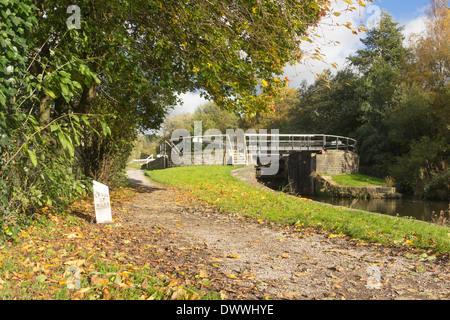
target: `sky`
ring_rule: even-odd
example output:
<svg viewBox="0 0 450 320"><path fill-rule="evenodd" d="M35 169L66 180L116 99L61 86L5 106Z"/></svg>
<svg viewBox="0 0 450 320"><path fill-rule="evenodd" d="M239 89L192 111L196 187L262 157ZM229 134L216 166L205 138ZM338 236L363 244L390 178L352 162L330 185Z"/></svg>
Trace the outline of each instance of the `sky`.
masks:
<svg viewBox="0 0 450 320"><path fill-rule="evenodd" d="M305 49L312 50L318 45L325 54L325 63L305 61L305 63L294 66L288 66L284 67L285 75L291 80L290 85L291 89L298 87L302 81L306 80L309 84L313 83L316 73L321 73L326 69L334 69L329 65L332 63L337 63L339 69L344 67L346 63L345 58L355 53L361 46L360 38L364 38L364 33L360 33L356 36L349 30L344 27L334 28L328 26L325 20L319 30L323 38L319 39L315 39L313 46ZM405 26L404 33L406 37L413 33L420 33L424 28L424 19L430 0L377 0L366 5L366 8L361 7L358 11L344 13L338 17L333 17L333 22L342 22L351 21L356 26L362 24L369 26L374 23L383 9L387 10L399 24ZM207 102L207 101L200 97L200 93L187 93L180 96L184 103L175 107L169 115L179 114L189 112L193 113L197 107ZM346 5L343 0L332 1L334 9L341 12L344 5ZM331 45L324 39L340 41L340 45Z"/></svg>

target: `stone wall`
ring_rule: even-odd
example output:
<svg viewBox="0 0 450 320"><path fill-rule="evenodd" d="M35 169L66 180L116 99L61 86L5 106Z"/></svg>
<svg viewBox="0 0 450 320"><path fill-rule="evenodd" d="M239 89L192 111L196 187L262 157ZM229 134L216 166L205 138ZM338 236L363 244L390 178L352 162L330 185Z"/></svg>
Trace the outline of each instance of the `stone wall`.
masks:
<svg viewBox="0 0 450 320"><path fill-rule="evenodd" d="M318 172L325 172L331 175L350 174L354 173L358 173L359 169L359 156L355 153L349 151L337 150L329 150L322 154L317 154L315 157L316 161L315 166L315 170Z"/></svg>
<svg viewBox="0 0 450 320"><path fill-rule="evenodd" d="M315 181L315 195L322 195L331 197L344 198L374 199L399 199L403 196L401 194L396 192L396 188L394 187L377 186L361 187L340 186L334 181L331 176L327 176L316 173L314 177Z"/></svg>

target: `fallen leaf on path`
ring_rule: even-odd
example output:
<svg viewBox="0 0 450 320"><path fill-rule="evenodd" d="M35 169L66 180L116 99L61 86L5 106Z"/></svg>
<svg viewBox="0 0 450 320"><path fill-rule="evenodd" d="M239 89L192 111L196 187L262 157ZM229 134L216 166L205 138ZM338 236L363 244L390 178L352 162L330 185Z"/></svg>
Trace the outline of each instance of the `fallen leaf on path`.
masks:
<svg viewBox="0 0 450 320"><path fill-rule="evenodd" d="M179 284L179 279L177 279L175 280L170 283L169 283L167 287L169 288L175 286Z"/></svg>
<svg viewBox="0 0 450 320"><path fill-rule="evenodd" d="M341 233L339 234L331 234L333 233L329 234L328 238L332 239L335 238L345 237L346 236Z"/></svg>
<svg viewBox="0 0 450 320"><path fill-rule="evenodd" d="M103 285L107 284L109 281L109 279L106 279L98 277L98 275L94 275L91 277L91 281L90 281L92 286Z"/></svg>
<svg viewBox="0 0 450 320"><path fill-rule="evenodd" d="M106 300L110 300L111 299L111 295L108 289L106 287L103 291L103 293L102 298Z"/></svg>
<svg viewBox="0 0 450 320"><path fill-rule="evenodd" d="M172 300L181 299L185 298L186 294L186 290L182 289L184 288L180 288L174 292L171 297Z"/></svg>
<svg viewBox="0 0 450 320"><path fill-rule="evenodd" d="M81 299L85 296L83 295L92 289L89 287L85 288L83 288L78 290L74 292L73 296L78 299Z"/></svg>
<svg viewBox="0 0 450 320"><path fill-rule="evenodd" d="M80 260L76 260L68 261L63 264L68 265L80 266L83 265L86 261L87 260L81 259Z"/></svg>
<svg viewBox="0 0 450 320"><path fill-rule="evenodd" d="M277 266L272 266L272 269L277 270L281 270L284 268Z"/></svg>
<svg viewBox="0 0 450 320"><path fill-rule="evenodd" d="M67 234L66 237L70 239L77 238L82 238L83 236L83 234L79 233L69 233L71 234Z"/></svg>

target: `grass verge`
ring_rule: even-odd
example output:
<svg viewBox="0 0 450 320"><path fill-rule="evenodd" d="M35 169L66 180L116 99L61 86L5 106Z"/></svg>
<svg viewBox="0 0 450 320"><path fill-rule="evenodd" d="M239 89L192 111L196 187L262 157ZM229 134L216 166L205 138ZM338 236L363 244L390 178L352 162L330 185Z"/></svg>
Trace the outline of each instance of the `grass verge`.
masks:
<svg viewBox="0 0 450 320"><path fill-rule="evenodd" d="M362 211L351 210L341 207L335 207L314 202L308 199L289 196L282 194L259 190L248 185L233 177L230 173L235 167L225 166L210 166L208 167L183 167L160 170L147 170L146 174L155 181L190 191L193 195L199 199L215 205L224 210L230 212L284 224L318 228L336 234L341 234L365 241L385 244L393 246L419 248L447 254L450 252L450 228L416 220L407 219Z"/></svg>
<svg viewBox="0 0 450 320"><path fill-rule="evenodd" d="M361 187L374 186L381 186L387 184L384 180L377 178L361 174L345 174L343 175L338 175L332 176L333 180L340 185L345 186Z"/></svg>

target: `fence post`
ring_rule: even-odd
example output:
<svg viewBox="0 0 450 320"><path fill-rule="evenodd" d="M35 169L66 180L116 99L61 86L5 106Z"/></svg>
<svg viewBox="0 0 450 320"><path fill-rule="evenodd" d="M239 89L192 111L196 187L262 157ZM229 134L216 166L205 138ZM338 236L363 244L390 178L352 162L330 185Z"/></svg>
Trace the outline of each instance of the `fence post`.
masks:
<svg viewBox="0 0 450 320"><path fill-rule="evenodd" d="M164 143L164 156L163 154L164 160L164 165L163 166L165 170L166 166L166 143Z"/></svg>

